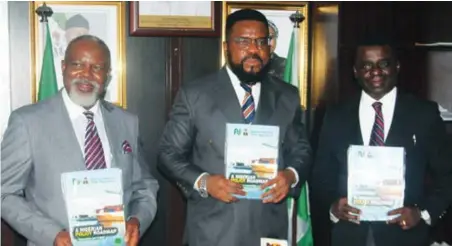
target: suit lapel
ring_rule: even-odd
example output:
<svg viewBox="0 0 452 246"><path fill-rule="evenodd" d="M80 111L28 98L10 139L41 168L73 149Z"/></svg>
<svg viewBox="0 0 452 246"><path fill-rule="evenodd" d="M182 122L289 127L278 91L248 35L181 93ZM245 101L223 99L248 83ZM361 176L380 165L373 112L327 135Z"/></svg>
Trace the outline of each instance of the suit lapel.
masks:
<svg viewBox="0 0 452 246"><path fill-rule="evenodd" d="M121 139L118 138L121 131L121 121L114 117L114 112L113 114L114 108L110 105L105 102L106 101L101 101L101 108L104 125L110 148L112 154L111 167L117 167L120 165L119 161L119 155L121 152L121 143L122 145ZM109 154L108 152L104 154Z"/></svg>
<svg viewBox="0 0 452 246"><path fill-rule="evenodd" d="M409 111L409 107L404 99L402 94L397 94L396 102L391 125L385 143L386 146L404 146L402 137L403 133L409 125L406 121L410 118L406 116Z"/></svg>
<svg viewBox="0 0 452 246"><path fill-rule="evenodd" d="M67 169L69 171L77 171L86 169L85 165L84 154L81 149L79 144L74 130L67 110L64 103L61 90L60 91L58 97L55 98L54 105L56 114L51 114L56 118L52 121L60 123L63 127L54 127L54 133L52 137L56 142L59 147L58 153L62 153L62 160L66 160L61 163L66 163Z"/></svg>
<svg viewBox="0 0 452 246"><path fill-rule="evenodd" d="M259 104L257 108L256 117L254 123L259 124L265 124L272 115L275 110L276 106L277 99L278 99L280 94L276 87L271 79L267 77L261 84L261 90L260 95Z"/></svg>
<svg viewBox="0 0 452 246"><path fill-rule="evenodd" d="M348 129L349 134L345 135L349 137L349 141L348 139L349 144L358 145L363 145L365 141L369 141L367 140L363 140L360 124L359 117L360 93L359 96L358 96L351 101L348 108L348 112L344 116L346 121L348 121L349 122L345 124L345 126L349 125L351 129ZM342 129L338 129L339 131Z"/></svg>
<svg viewBox="0 0 452 246"><path fill-rule="evenodd" d="M218 74L216 86L214 86L212 95L214 100L226 118L228 122L240 123L244 123L244 121L241 112L241 108L237 98L236 94L232 85L229 77L225 68L222 68Z"/></svg>

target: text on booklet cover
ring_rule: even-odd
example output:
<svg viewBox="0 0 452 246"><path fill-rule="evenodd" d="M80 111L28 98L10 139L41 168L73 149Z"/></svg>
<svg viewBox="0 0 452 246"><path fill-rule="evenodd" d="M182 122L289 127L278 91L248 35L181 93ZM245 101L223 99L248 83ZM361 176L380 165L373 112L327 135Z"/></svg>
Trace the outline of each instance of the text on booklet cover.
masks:
<svg viewBox="0 0 452 246"><path fill-rule="evenodd" d="M275 126L244 124L227 124L226 129L225 157L226 173L226 177L232 181L243 185L246 195L236 197L250 199L261 199L261 195L267 190L261 190L260 186L277 175L278 167L279 141L279 127Z"/></svg>
<svg viewBox="0 0 452 246"><path fill-rule="evenodd" d="M385 221L395 217L386 214L391 210L403 207L405 184L405 152L403 147L396 147L365 146L351 145L348 150L348 202L350 206L357 208L361 210L360 221Z"/></svg>
<svg viewBox="0 0 452 246"><path fill-rule="evenodd" d="M125 232L125 224L123 198L122 175L122 170L115 168L104 169L63 173L61 179L64 196L68 215L72 245L77 246L125 246L124 238Z"/></svg>

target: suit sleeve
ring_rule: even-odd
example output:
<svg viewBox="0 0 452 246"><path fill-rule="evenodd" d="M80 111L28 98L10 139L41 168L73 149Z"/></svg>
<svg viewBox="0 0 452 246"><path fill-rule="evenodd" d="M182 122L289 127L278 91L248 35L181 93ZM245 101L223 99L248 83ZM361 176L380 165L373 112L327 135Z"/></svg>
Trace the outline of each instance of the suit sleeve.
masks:
<svg viewBox="0 0 452 246"><path fill-rule="evenodd" d="M288 128L286 132L283 144L283 152L284 162L286 166L295 169L298 175L298 182L294 188L293 186L289 192L289 195L295 198L299 197L302 186L306 184L305 183L310 173L310 169L312 161L312 151L306 132L302 119L302 110L298 103L300 100L297 92L297 107L291 123Z"/></svg>
<svg viewBox="0 0 452 246"><path fill-rule="evenodd" d="M194 184L196 180L203 172L200 168L190 163L189 158L190 153L191 153L196 131L193 121L193 114L191 106L188 99L186 90L183 87L179 92L175 100L169 120L166 125L159 146L159 166L163 173L167 175L171 180L175 181L178 186L187 198L194 194Z"/></svg>
<svg viewBox="0 0 452 246"><path fill-rule="evenodd" d="M136 217L140 222L140 237L144 234L151 224L157 212L157 193L159 189L158 181L153 177L150 170L150 165L144 160L141 142L139 136L139 128L138 119L136 118L135 136L137 140L135 149L137 150L133 163L133 174L132 187L133 193L130 202L130 211L131 217Z"/></svg>
<svg viewBox="0 0 452 246"><path fill-rule="evenodd" d="M425 142L429 158L429 172L431 176L432 184L431 191L425 200L425 204L421 204L421 208L427 210L431 218L431 225L435 225L435 224L452 202L452 167L451 162L452 158L451 151L451 144L448 140L444 122L440 116L437 104L435 104L435 108L430 110L431 114L427 119L433 119L427 129L428 135Z"/></svg>
<svg viewBox="0 0 452 246"><path fill-rule="evenodd" d="M332 131L335 127L334 125L334 120L330 111L327 111L324 117L319 137L318 145L315 157L315 163L313 169L311 180L312 195L316 200L321 202L323 206L331 206L333 202L339 198L338 192L336 188L338 184L338 175L339 171L337 166L332 157L334 141L333 140L334 136Z"/></svg>
<svg viewBox="0 0 452 246"><path fill-rule="evenodd" d="M24 191L26 187L33 169L33 159L31 149L29 131L22 116L16 112L13 112L10 117L7 129L6 129L3 140L1 144L1 200L2 198L1 208L2 218L21 234L34 243L40 245L53 245L56 235L63 230L63 227L34 208L29 203L25 198Z"/></svg>

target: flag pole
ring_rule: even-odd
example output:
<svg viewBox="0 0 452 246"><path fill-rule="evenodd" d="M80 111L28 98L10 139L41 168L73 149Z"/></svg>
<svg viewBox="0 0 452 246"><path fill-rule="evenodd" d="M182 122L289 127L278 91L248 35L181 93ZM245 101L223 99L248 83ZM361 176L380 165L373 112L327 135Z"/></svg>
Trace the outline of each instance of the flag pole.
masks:
<svg viewBox="0 0 452 246"><path fill-rule="evenodd" d="M299 49L299 33L300 25L305 19L305 17L298 9L295 13L291 14L289 18L293 24L293 35L292 40L293 44L292 49L292 56L287 58L292 60L288 61L292 66L290 77L292 81L286 81L296 86L300 89L299 85L300 81L300 71L299 67L300 62ZM288 237L288 244L291 246L298 246L297 237L297 231L301 228L297 228L298 224L297 217L298 215L296 203L295 199L289 197L288 202L289 208L289 212L288 216L289 220ZM306 111L304 108L303 117L303 121L306 122ZM307 187L304 188L307 190Z"/></svg>
<svg viewBox="0 0 452 246"><path fill-rule="evenodd" d="M44 31L42 34L41 40L46 40L46 35L49 30L47 30L48 18L49 18L53 15L53 11L49 6L48 7L44 1L43 4L36 9L35 12L41 19L40 18L40 22ZM42 46L45 47L45 44Z"/></svg>
<svg viewBox="0 0 452 246"><path fill-rule="evenodd" d="M53 14L53 10L44 3L36 9L35 13L42 18L40 20L43 26L43 35L42 40L44 40L44 48L42 52L42 59L41 70L38 89L37 97L37 101L44 100L54 95L58 92L58 87L57 80L54 63L53 48L52 41L51 32L48 21Z"/></svg>

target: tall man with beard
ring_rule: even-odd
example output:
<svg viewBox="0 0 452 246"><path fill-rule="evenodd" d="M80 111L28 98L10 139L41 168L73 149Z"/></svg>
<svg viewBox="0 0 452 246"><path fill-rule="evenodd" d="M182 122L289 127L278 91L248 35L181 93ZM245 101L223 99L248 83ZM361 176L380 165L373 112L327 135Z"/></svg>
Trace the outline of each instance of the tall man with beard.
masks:
<svg viewBox="0 0 452 246"><path fill-rule="evenodd" d="M288 195L296 197L299 193L302 184L306 181L311 161L311 150L302 123L299 93L296 88L272 76L267 76L270 53L268 23L264 15L255 10L243 9L229 15L226 22L226 40L223 44L227 63L220 71L189 83L184 84L176 97L170 117L163 134L159 149L159 167L181 190L188 200L186 239L191 246L259 245L261 237L288 239L288 219L286 199ZM272 195L271 199L257 200L237 199L234 194L244 195L241 185L225 179L225 165L224 158L226 123L247 123L280 126L280 157L278 161L279 171L276 178L263 185L263 188L274 184L277 185L263 196ZM250 105L243 102L245 96L253 99L251 111L246 112L255 118L250 122L245 121L241 110Z"/></svg>
<svg viewBox="0 0 452 246"><path fill-rule="evenodd" d="M68 222L61 186L61 174L65 172L107 168L113 167L122 169L123 179L125 214L127 219L126 230L126 240L129 246L138 245L139 236L149 227L156 213L156 197L159 183L150 175L149 167L142 158L138 141L138 121L137 117L101 99L100 95L106 90L109 80L111 64L109 49L103 41L94 36L84 35L76 38L69 43L62 66L64 82L64 88L55 96L43 101L17 109L11 114L1 147L1 210L2 218L21 234L28 239L28 245L50 246L66 246L71 245Z"/></svg>

